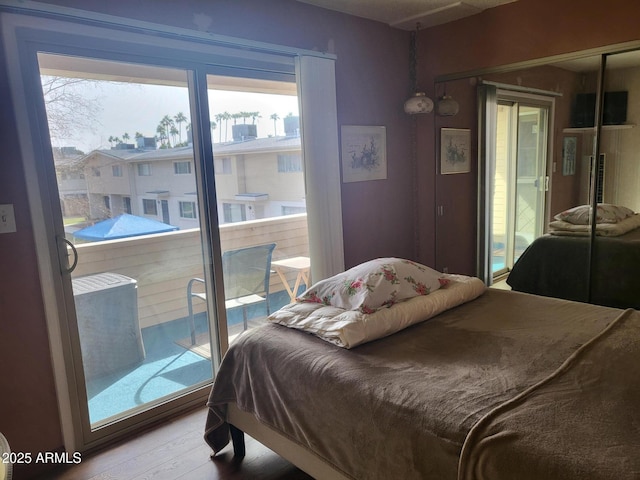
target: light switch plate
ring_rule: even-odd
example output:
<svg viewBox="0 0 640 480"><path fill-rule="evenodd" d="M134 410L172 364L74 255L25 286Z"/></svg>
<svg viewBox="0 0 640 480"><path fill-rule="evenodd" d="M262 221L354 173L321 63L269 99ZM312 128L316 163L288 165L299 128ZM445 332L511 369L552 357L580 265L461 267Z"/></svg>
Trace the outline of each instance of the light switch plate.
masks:
<svg viewBox="0 0 640 480"><path fill-rule="evenodd" d="M14 212L14 208L13 204L4 204L0 206L0 233L12 233L17 231Z"/></svg>

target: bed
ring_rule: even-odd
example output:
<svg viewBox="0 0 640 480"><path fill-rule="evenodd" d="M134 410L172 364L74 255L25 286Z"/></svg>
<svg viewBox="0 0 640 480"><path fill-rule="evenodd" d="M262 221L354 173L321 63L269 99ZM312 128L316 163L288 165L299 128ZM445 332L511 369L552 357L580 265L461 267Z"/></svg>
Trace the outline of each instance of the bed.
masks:
<svg viewBox="0 0 640 480"><path fill-rule="evenodd" d="M590 256L590 238L584 231L574 230L562 235L562 229L535 239L514 264L506 282L516 291L621 308L631 308L640 309L640 227L640 215L635 215L630 223L634 228L618 235L597 235L594 245L594 265L589 272ZM589 274L591 273L592 289L589 297ZM602 226L614 227L613 223Z"/></svg>
<svg viewBox="0 0 640 480"><path fill-rule="evenodd" d="M302 330L272 323L246 332L230 347L221 365L210 396L205 439L216 453L227 446L231 431L236 454L242 455L242 430L251 435L316 478L473 480L528 479L638 479L640 474L640 359L640 313L507 291L487 289L481 295L379 339L344 348Z"/></svg>

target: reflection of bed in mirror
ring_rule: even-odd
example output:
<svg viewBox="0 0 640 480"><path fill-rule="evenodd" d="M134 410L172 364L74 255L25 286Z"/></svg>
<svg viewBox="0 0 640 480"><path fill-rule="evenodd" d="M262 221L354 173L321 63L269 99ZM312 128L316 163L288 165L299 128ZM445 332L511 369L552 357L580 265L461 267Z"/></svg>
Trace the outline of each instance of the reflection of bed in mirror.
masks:
<svg viewBox="0 0 640 480"><path fill-rule="evenodd" d="M528 293L621 308L631 308L640 309L640 227L640 215L636 214L618 223L597 224L595 241L593 245L593 266L589 269L591 253L590 249L591 239L589 225L569 225L566 229L555 230L535 240L520 257L513 267L507 281L513 290Z"/></svg>

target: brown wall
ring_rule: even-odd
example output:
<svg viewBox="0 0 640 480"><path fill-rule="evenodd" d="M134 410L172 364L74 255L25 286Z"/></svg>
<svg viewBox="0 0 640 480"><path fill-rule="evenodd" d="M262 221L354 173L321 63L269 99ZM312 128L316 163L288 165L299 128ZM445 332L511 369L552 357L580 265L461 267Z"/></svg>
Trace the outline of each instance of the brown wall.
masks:
<svg viewBox="0 0 640 480"><path fill-rule="evenodd" d="M633 0L618 0L604 3L597 0L519 0L513 3L487 10L474 16L419 32L419 83L433 99L436 95L434 81L440 76L481 70L640 39L636 21L640 14L640 3ZM470 94L475 88L468 79L454 82L446 91L458 97L461 109L458 116L445 119L429 116L420 119L418 124L419 182L421 186L419 202L418 254L421 261L460 273L475 274L475 263L477 204L477 170L467 174L443 176L437 174L439 127L471 128L473 147L477 141L477 110L475 94ZM575 186L570 179L562 178L560 167L554 176L555 187L553 192L552 209L571 204L576 193ZM433 203L444 206L445 216L436 218L434 208L422 208ZM556 140L562 139L561 125L556 123ZM564 78L561 88L570 89ZM561 102L559 116L567 106ZM558 85L549 85L548 89L555 90ZM556 144L555 155L560 155Z"/></svg>
<svg viewBox="0 0 640 480"><path fill-rule="evenodd" d="M98 0L58 0L51 3L184 28L194 28L193 15L200 13L210 16L213 21L208 31L219 34L312 50L329 51L337 55L336 68L338 125L383 125L387 127L387 157L389 172L387 181L378 181L343 184L342 194L345 261L348 267L378 256L392 256L415 257L414 226L412 211L414 202L406 186L411 182L410 120L403 112L402 106L410 91L408 68L409 56L409 33L379 23L314 7L290 0L217 0L213 2L202 0L186 0L179 3L169 0L117 0L109 2Z"/></svg>
<svg viewBox="0 0 640 480"><path fill-rule="evenodd" d="M405 256L436 265L435 209L437 188L440 203L446 204L451 222L443 227L448 236L440 235L442 248L449 257L444 259L452 272L474 273L475 223L475 174L453 176L445 181L436 175L436 151L433 114L416 119L417 133L419 200L414 204L410 188L412 184L410 120L403 114L401 105L409 92L408 69L408 34L376 23L286 0L218 0L214 2L195 0L176 2L165 0L110 1L66 0L57 4L192 29L194 13L204 13L212 18L211 32L303 48L326 50L331 43L337 56L336 69L339 124L387 126L388 180L345 184L342 189L345 254L347 267L376 256ZM0 428L16 451L50 451L62 445L37 268L33 234L25 190L25 183L4 70L0 67L0 140L4 150L0 162L0 203L14 203L19 232L0 236L0 364L3 368L3 389L0 399ZM437 75L499 65L640 38L636 23L640 7L635 0L608 2L581 0L521 0L467 19L420 32L420 84L433 99L433 80ZM461 92L461 116L448 120L447 126L470 129L475 107L474 100ZM414 208L419 218L418 255L414 255ZM23 469L18 478L27 478L29 472Z"/></svg>
<svg viewBox="0 0 640 480"><path fill-rule="evenodd" d="M0 430L7 438L14 452L51 450L62 445L47 333L44 320L42 296L36 263L33 234L27 202L23 171L19 160L20 152L16 142L17 134L13 127L13 112L8 95L8 82L5 69L0 67L0 144L4 146L0 162L0 204L14 204L17 232L0 235ZM17 466L15 478L20 478L21 467ZM0 50L0 63L4 63L4 55Z"/></svg>
<svg viewBox="0 0 640 480"><path fill-rule="evenodd" d="M414 257L414 203L408 186L414 176L411 171L410 120L402 113L402 104L409 93L408 62L409 34L382 24L320 9L289 0L229 0L205 1L113 0L109 2L78 0L52 3L185 28L194 28L193 15L200 12L213 18L210 32L307 49L328 50L330 43L337 56L336 73L339 125L383 125L387 127L387 147L389 171L387 180L345 184L342 191L345 256L347 267L378 256ZM0 138L3 150L0 160L0 204L9 203L15 205L18 233L0 235L0 366L3 370L0 397L0 430L8 439L14 451L33 452L50 451L60 447L62 443L35 248L24 177L5 70L0 68ZM43 466L17 467L17 478L27 478Z"/></svg>

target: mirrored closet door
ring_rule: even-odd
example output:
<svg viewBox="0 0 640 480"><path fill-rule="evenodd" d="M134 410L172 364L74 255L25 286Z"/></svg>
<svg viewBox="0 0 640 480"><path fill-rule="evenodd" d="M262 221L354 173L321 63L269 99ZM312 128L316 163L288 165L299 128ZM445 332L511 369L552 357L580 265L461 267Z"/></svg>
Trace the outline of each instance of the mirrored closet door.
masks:
<svg viewBox="0 0 640 480"><path fill-rule="evenodd" d="M619 307L640 308L640 280L637 274L640 263L640 216L632 214L640 211L640 132L637 127L640 117L640 50L621 52L603 56L602 88L598 97L600 112L597 132L583 134L588 138L592 138L598 150L592 171L591 202L599 205L597 214L593 219L593 243L590 267L590 302Z"/></svg>
<svg viewBox="0 0 640 480"><path fill-rule="evenodd" d="M495 279L504 280L515 290L547 296L620 307L638 307L640 287L631 272L637 271L637 255L631 246L640 231L635 229L633 212L639 211L640 164L636 142L640 142L637 129L640 89L635 93L640 73L640 62L636 52L581 54L527 67L503 68L500 72L451 76L436 83L436 92L444 90L460 102L460 112L454 117L435 117L436 139L440 138L442 128L470 129L472 157L477 163L464 175L445 176L437 166L437 224L436 259L444 265L452 263L456 253L448 239L460 232L460 224L477 219L477 274L490 285ZM521 182L503 160L511 154L516 160L524 155L505 140L540 131L540 127L515 123L510 127L508 122L514 99L499 99L498 90L550 97L547 164L536 176L538 185L542 185L542 223L540 230L530 232L518 252L519 229L509 229L506 218L521 211L522 203L532 208L533 196L518 202L518 192ZM474 218L466 208L455 208L462 216L453 221L440 206L457 202L477 206ZM477 189L477 199L461 198L460 188ZM438 144L435 156L439 164L441 151ZM598 209L595 216L589 215L595 205Z"/></svg>

